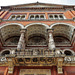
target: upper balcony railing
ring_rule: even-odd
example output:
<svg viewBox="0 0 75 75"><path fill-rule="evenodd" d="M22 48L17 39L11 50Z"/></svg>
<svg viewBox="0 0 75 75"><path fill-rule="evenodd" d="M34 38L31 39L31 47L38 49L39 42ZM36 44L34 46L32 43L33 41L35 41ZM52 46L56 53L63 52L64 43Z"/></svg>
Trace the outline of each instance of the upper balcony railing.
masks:
<svg viewBox="0 0 75 75"><path fill-rule="evenodd" d="M48 49L25 49L23 52L22 50L16 51L17 58L18 57L22 57L20 56L29 57L49 57L54 56L54 51L52 51Z"/></svg>

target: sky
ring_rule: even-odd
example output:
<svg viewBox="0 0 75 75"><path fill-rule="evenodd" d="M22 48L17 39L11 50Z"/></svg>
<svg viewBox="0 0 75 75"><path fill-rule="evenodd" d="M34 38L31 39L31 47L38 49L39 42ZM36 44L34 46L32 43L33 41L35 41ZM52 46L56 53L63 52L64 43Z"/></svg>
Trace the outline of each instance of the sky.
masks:
<svg viewBox="0 0 75 75"><path fill-rule="evenodd" d="M34 3L38 1L38 2L45 3L49 3L58 4L71 5L75 5L75 0L0 0L0 6L5 6L14 5L23 4L30 3Z"/></svg>

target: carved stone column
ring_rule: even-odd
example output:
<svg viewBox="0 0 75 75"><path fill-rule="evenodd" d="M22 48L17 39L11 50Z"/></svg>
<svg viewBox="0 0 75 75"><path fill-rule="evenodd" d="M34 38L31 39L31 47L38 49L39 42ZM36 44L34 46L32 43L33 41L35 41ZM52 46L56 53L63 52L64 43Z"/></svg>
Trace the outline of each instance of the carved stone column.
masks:
<svg viewBox="0 0 75 75"><path fill-rule="evenodd" d="M18 43L17 50L24 50L25 48L25 34L26 30L24 29L23 29L19 32L21 32L21 35Z"/></svg>
<svg viewBox="0 0 75 75"><path fill-rule="evenodd" d="M48 29L49 36L49 40L48 45L49 50L55 50L55 45L53 37L53 29Z"/></svg>

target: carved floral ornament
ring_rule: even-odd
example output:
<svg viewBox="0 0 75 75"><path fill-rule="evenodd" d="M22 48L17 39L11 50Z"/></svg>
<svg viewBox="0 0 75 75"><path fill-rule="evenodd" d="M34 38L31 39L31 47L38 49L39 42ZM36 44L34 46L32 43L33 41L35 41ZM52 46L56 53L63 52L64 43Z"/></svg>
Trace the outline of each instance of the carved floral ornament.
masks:
<svg viewBox="0 0 75 75"><path fill-rule="evenodd" d="M69 57L65 57L64 60L66 62L75 62L75 57L73 57L67 56Z"/></svg>

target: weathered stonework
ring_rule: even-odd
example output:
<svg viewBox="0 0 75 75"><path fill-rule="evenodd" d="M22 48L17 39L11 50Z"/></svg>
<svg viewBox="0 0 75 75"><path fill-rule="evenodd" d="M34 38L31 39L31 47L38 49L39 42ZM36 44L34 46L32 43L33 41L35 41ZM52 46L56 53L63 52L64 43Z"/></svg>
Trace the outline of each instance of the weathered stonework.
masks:
<svg viewBox="0 0 75 75"><path fill-rule="evenodd" d="M75 75L75 12L74 8L75 6L68 5L64 5L50 4L42 3L36 2L38 3L33 3L21 5L7 6L3 7L2 5L0 12L0 75Z"/></svg>

